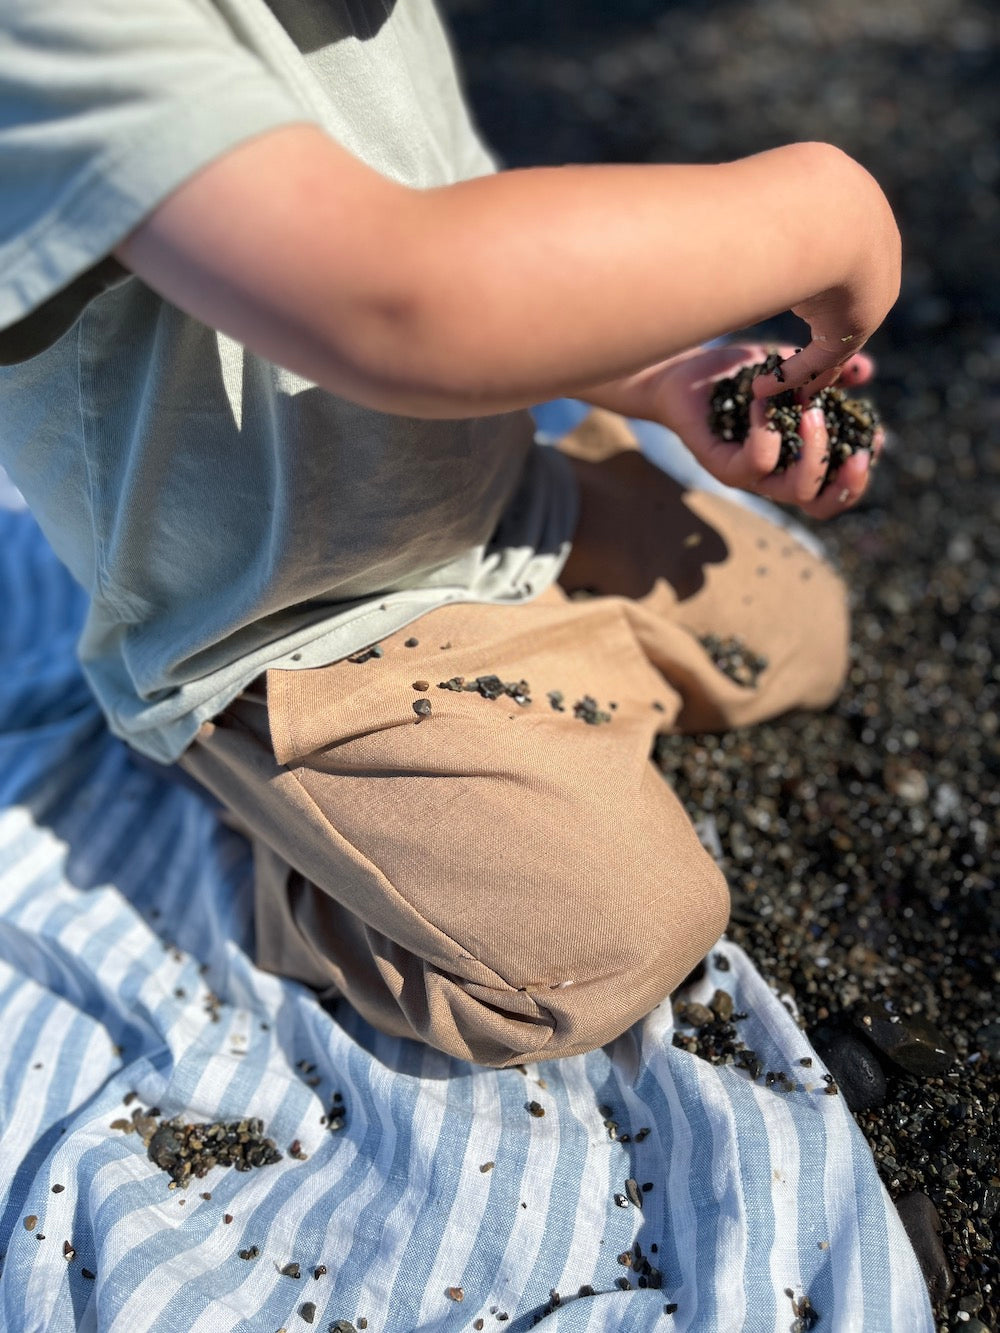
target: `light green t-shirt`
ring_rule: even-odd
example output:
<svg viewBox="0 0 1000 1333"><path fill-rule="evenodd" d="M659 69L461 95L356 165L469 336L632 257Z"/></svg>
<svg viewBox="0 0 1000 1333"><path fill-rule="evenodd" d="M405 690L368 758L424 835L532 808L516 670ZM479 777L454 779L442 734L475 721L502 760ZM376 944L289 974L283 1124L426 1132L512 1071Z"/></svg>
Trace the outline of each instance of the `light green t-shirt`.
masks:
<svg viewBox="0 0 1000 1333"><path fill-rule="evenodd" d="M21 490L57 553L92 598L79 649L84 670L116 733L161 762L178 757L197 730L267 666L302 668L337 660L449 601L512 602L535 595L554 580L568 550L577 504L568 468L559 454L535 444L530 416L521 412L460 421L429 421L382 414L335 397L186 316L107 258L116 244L184 179L240 142L280 125L310 120L386 176L415 187L439 186L494 169L467 116L445 36L428 0L0 0L0 461Z"/></svg>

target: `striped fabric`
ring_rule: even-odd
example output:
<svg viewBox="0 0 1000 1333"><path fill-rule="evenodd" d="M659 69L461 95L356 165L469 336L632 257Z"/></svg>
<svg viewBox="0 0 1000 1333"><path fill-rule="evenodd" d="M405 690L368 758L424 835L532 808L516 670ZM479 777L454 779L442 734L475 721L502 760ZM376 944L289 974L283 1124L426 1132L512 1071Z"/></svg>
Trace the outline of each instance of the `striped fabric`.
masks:
<svg viewBox="0 0 1000 1333"><path fill-rule="evenodd" d="M0 511L0 1325L11 1333L107 1330L116 1333L298 1333L343 1322L376 1333L485 1329L489 1333L521 1333L537 1322L556 1333L611 1333L615 1330L930 1332L933 1325L920 1271L842 1097L823 1095L822 1068L787 1010L737 947L721 944L690 998L705 1000L720 985L746 1014L739 1033L768 1069L788 1071L797 1086L790 1092L675 1048L668 1003L609 1048L571 1060L500 1072L473 1068L417 1045L379 1036L343 1005L328 1013L307 990L253 968L248 849L200 796L138 767L105 729L73 659L82 601L25 512ZM195 1122L260 1117L284 1155L280 1163L243 1172L217 1167L182 1191L148 1157L139 1136L109 1126L150 1106ZM334 1093L341 1093L347 1124L330 1130ZM279 1271L297 1261L300 1278ZM819 1320L802 1313L805 1295Z"/></svg>

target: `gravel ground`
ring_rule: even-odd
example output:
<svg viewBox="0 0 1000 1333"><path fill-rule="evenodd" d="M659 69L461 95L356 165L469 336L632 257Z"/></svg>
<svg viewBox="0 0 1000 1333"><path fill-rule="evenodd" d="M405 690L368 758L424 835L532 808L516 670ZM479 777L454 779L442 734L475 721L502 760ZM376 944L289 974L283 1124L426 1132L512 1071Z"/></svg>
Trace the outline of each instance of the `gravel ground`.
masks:
<svg viewBox="0 0 1000 1333"><path fill-rule="evenodd" d="M864 506L821 530L852 586L855 609L852 671L840 703L822 716L795 715L745 733L667 740L657 757L725 865L735 899L731 933L796 1007L838 1077L923 1258L940 1329L1000 1333L1000 1106L996 878L1000 756L1000 593L995 574L1000 545L1000 255L998 229L1000 18L991 4L964 0L889 0L803 5L792 0L580 0L546 7L524 0L445 0L483 131L508 166L584 161L719 161L796 139L823 139L841 145L877 175L898 211L906 254L902 298L871 346L881 369L874 393L892 440ZM766 332L797 339L799 326L777 322Z"/></svg>

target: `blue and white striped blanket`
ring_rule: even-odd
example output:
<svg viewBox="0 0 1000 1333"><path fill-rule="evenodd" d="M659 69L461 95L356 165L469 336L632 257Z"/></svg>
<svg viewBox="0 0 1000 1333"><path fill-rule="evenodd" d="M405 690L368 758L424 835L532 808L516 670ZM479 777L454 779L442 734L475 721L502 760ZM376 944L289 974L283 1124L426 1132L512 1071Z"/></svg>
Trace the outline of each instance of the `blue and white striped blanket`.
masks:
<svg viewBox="0 0 1000 1333"><path fill-rule="evenodd" d="M746 1014L739 1033L769 1069L790 1071L794 1092L675 1048L669 1003L604 1051L517 1071L487 1071L376 1033L344 1005L328 1013L306 989L254 969L247 846L199 796L138 767L106 730L73 658L83 602L25 512L0 511L0 1328L8 1332L296 1333L337 1323L376 1333L522 1332L538 1322L555 1333L612 1333L616 1330L929 1333L934 1325L916 1261L842 1097L823 1095L822 1067L787 1010L739 949L723 942L690 998L705 1000L720 985ZM279 1163L243 1173L218 1167L182 1191L146 1155L140 1136L110 1125L150 1106L195 1122L260 1117L284 1155ZM337 1133L322 1121L339 1092L347 1122ZM300 1279L279 1271L297 1261Z"/></svg>

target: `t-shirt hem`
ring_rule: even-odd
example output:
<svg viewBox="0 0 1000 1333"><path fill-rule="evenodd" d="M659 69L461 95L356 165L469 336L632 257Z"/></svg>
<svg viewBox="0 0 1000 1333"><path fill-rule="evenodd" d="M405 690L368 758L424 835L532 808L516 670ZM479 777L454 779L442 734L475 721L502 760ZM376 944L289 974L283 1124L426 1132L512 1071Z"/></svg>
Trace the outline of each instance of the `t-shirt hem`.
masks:
<svg viewBox="0 0 1000 1333"><path fill-rule="evenodd" d="M425 596L410 598L392 593L392 611L388 616L380 610L382 603L375 601L359 609L346 621L341 617L314 627L308 642L298 642L298 636L283 641L277 651L248 659L246 670L221 691L165 726L143 726L141 715L128 721L108 714L109 729L132 748L162 764L175 763L194 740L203 723L213 720L259 676L269 669L304 670L327 665L399 631L440 607L460 603L502 604L507 603L528 604L555 582L569 553L568 541L561 556L552 558L551 578L533 584L530 594L523 592L505 597L478 595L470 589L439 589L435 598ZM352 631L349 646L345 646L343 631L348 624Z"/></svg>

